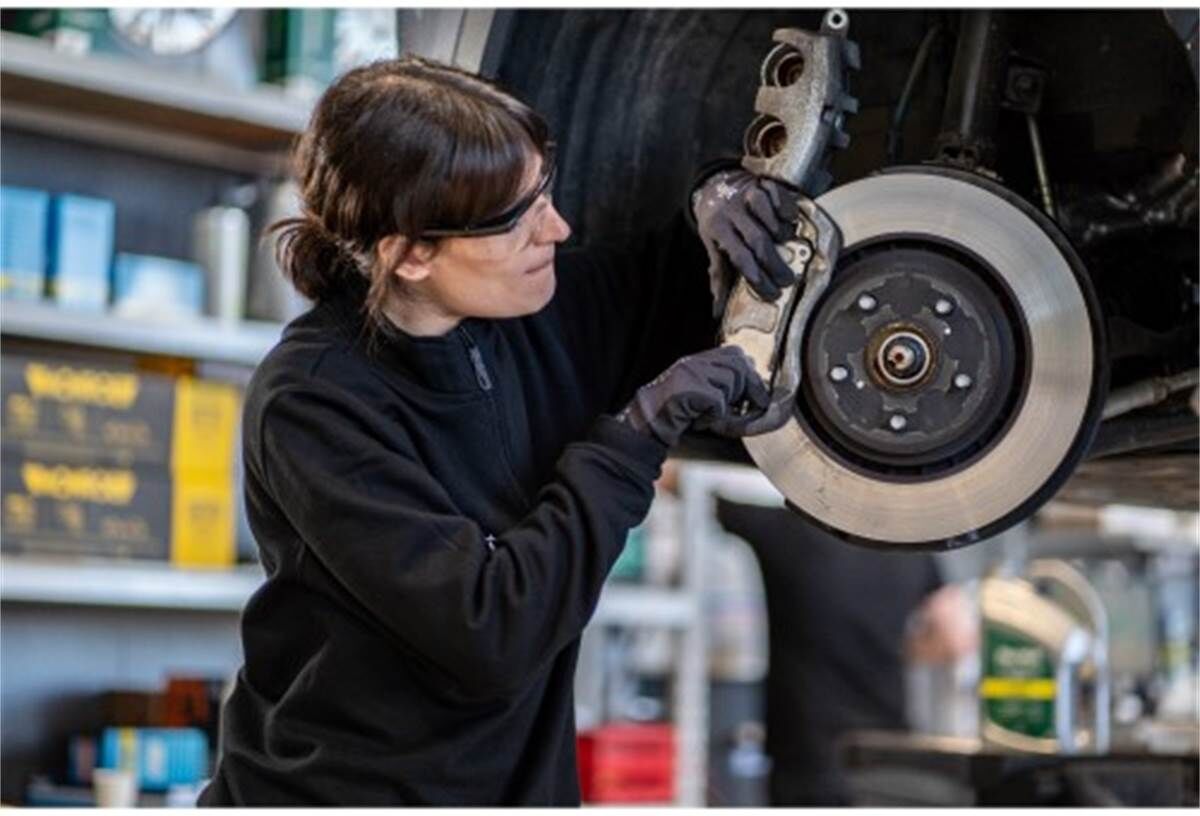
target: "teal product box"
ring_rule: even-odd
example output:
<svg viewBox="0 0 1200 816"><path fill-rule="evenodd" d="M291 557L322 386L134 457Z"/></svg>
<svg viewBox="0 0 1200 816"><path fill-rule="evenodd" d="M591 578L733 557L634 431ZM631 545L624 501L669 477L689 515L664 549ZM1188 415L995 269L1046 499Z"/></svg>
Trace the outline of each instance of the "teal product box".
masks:
<svg viewBox="0 0 1200 816"><path fill-rule="evenodd" d="M109 727L101 733L98 768L128 768L136 771L139 789L145 791L164 791L174 785L192 785L208 776L208 740L203 731L195 728L147 728Z"/></svg>
<svg viewBox="0 0 1200 816"><path fill-rule="evenodd" d="M42 297L45 284L50 196L44 191L3 185L0 189L0 296L7 299L22 300L36 300Z"/></svg>
<svg viewBox="0 0 1200 816"><path fill-rule="evenodd" d="M114 242L115 208L113 201L63 193L52 198L50 216L50 256L47 274L47 292L49 299L62 307L101 311L107 306L109 290L109 271Z"/></svg>
<svg viewBox="0 0 1200 816"><path fill-rule="evenodd" d="M647 534L645 525L639 525L629 531L624 549L614 564L610 572L610 579L616 581L638 581L642 579L645 562L645 542Z"/></svg>
<svg viewBox="0 0 1200 816"><path fill-rule="evenodd" d="M280 85L290 92L306 97L319 95L332 80L335 73L336 25L338 12L331 9L276 9L267 11L263 71L263 81Z"/></svg>
<svg viewBox="0 0 1200 816"><path fill-rule="evenodd" d="M205 281L203 269L196 263L162 257L118 252L113 267L113 312L119 316L156 318L200 316L203 312L205 304Z"/></svg>
<svg viewBox="0 0 1200 816"><path fill-rule="evenodd" d="M6 27L14 31L48 40L58 51L80 55L93 49L97 39L104 40L109 27L107 10L103 9L30 9L13 11Z"/></svg>

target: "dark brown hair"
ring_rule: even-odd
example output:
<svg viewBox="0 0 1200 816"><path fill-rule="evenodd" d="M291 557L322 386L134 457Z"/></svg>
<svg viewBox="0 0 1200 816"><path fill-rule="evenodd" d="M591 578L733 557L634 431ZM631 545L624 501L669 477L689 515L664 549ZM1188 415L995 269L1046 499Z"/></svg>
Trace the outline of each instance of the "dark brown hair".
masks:
<svg viewBox="0 0 1200 816"><path fill-rule="evenodd" d="M275 222L267 232L277 233L276 251L282 270L299 292L319 302L342 290L367 288L362 302L373 326L386 325L382 310L389 295L401 286L394 274L373 261L375 244L392 233L414 238L435 225L469 224L499 213L517 200L530 158L545 152L548 134L545 122L536 112L489 81L447 65L411 56L380 61L346 72L323 93L291 156L301 192L303 216Z"/></svg>

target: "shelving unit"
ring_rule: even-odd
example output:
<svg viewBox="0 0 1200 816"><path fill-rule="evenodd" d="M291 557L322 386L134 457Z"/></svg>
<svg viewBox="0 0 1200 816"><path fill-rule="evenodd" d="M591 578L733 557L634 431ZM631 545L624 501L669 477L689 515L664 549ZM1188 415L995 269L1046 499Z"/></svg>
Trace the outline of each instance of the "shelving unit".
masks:
<svg viewBox="0 0 1200 816"><path fill-rule="evenodd" d="M4 101L0 122L54 135L69 135L93 142L177 159L183 158L229 169L251 172L278 171L287 147L306 125L312 103L289 96L280 89L265 85L243 92L191 75L173 76L169 71L105 55L78 56L61 53L37 38L0 31L0 83L3 87Z"/></svg>
<svg viewBox="0 0 1200 816"><path fill-rule="evenodd" d="M226 570L181 569L159 562L121 562L101 559L45 558L8 555L0 557L0 598L1 602L240 612L250 595L264 582L261 568L253 565ZM610 583L603 592L594 620L602 624L687 626L698 612L693 598L680 591Z"/></svg>
<svg viewBox="0 0 1200 816"><path fill-rule="evenodd" d="M98 55L77 56L61 53L37 38L6 32L0 33L0 77L3 81L5 101L31 104L118 120L136 118L154 127L223 139L253 150L283 147L306 126L308 110L281 90L267 85L250 92L236 92L194 76L175 78L165 71L149 69L139 63Z"/></svg>
<svg viewBox="0 0 1200 816"><path fill-rule="evenodd" d="M13 602L93 606L240 612L250 595L263 583L263 573L259 566L249 566L228 570L179 569L160 562L122 562L97 559L51 559L7 555L0 558L0 600L6 603Z"/></svg>
<svg viewBox="0 0 1200 816"><path fill-rule="evenodd" d="M153 354L253 365L278 341L282 328L280 324L256 321L224 322L209 318L199 318L161 322L123 318L103 313L74 312L41 303L8 301L0 305L0 334L47 341Z"/></svg>

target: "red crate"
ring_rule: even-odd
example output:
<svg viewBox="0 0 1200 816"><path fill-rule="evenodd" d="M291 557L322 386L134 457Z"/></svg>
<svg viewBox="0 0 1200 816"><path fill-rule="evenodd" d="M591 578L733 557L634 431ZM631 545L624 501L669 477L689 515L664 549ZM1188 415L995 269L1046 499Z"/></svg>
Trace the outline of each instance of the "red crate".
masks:
<svg viewBox="0 0 1200 816"><path fill-rule="evenodd" d="M667 724L611 724L577 734L578 764L582 799L586 802L601 803L659 803L672 801L675 796L674 775L676 750L674 728Z"/></svg>

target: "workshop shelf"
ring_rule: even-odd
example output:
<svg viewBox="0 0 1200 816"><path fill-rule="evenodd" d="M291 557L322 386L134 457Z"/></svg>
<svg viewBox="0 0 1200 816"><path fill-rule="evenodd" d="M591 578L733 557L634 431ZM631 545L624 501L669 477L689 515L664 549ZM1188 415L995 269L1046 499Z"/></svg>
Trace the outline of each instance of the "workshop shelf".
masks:
<svg viewBox="0 0 1200 816"><path fill-rule="evenodd" d="M7 555L0 558L0 601L91 606L174 609L205 611L240 612L249 597L263 582L263 569L256 565L223 570L185 569L158 562L128 562L111 560L66 558L57 559Z"/></svg>
<svg viewBox="0 0 1200 816"><path fill-rule="evenodd" d="M309 107L272 86L262 86L252 91L235 91L200 77L188 75L176 77L165 71L128 60L98 55L77 56L56 51L48 43L24 35L6 32L0 33L0 79L3 83L5 103L26 103L119 120L133 118L160 128L229 141L249 149L284 148L306 126Z"/></svg>
<svg viewBox="0 0 1200 816"><path fill-rule="evenodd" d="M693 595L684 591L634 584L608 583L602 592L593 621L602 625L684 627L694 624L699 611L697 600Z"/></svg>
<svg viewBox="0 0 1200 816"><path fill-rule="evenodd" d="M249 565L226 569L184 569L164 563L80 558L54 558L8 555L0 557L0 602L16 602L118 607L166 608L238 612L264 579L261 566ZM678 591L630 585L610 585L605 588L594 619L597 623L619 625L655 625L677 627L694 623L695 600Z"/></svg>
<svg viewBox="0 0 1200 816"><path fill-rule="evenodd" d="M276 175L285 167L287 149L306 126L313 100L298 99L273 86L265 85L242 91L194 74L177 74L132 60L103 55L74 55L57 51L46 42L21 34L2 32L0 36L0 82L3 86L4 106L0 113L5 127L19 127L52 136L66 136L111 147L249 173Z"/></svg>
<svg viewBox="0 0 1200 816"><path fill-rule="evenodd" d="M282 331L282 324L259 321L224 322L211 318L174 319L169 322L126 318L100 313L76 312L41 303L6 302L0 305L0 334L39 340L151 354L254 366L278 340Z"/></svg>

